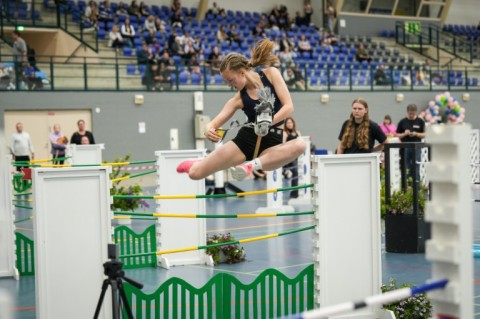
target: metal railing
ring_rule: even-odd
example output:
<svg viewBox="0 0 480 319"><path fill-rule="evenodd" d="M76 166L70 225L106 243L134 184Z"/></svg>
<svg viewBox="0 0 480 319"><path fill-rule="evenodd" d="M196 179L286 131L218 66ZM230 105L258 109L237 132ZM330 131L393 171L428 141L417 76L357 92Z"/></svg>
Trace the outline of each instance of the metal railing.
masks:
<svg viewBox="0 0 480 319"><path fill-rule="evenodd" d="M473 48L471 42L463 38L444 31L436 25L421 25L420 30L409 30L405 22L397 22L395 28L396 43L406 47L437 62L440 60L440 50L451 54L453 57L461 59L469 63L472 63L473 57ZM432 48L434 49L432 53Z"/></svg>
<svg viewBox="0 0 480 319"><path fill-rule="evenodd" d="M231 90L217 71L206 65L193 68L183 65L181 61L173 62L163 74L164 80L154 78L151 65L138 64L135 58L121 57L117 54L114 58L56 56L36 56L36 71L19 63L4 61L13 61L13 56L0 55L2 68L8 72L9 76L0 79L0 90L29 91L33 90L62 91L179 91L220 91ZM418 64L387 64L385 70L385 81L377 80L377 63L363 64L343 64L340 68L336 63L317 61L297 61L298 72L302 79L294 83L287 83L291 91L433 91L458 90L479 91L480 68L443 68L439 66L425 66ZM281 68L282 75L286 69Z"/></svg>
<svg viewBox="0 0 480 319"><path fill-rule="evenodd" d="M83 44L98 53L98 43L97 30L93 28L85 28L82 19L83 14L75 14L70 10L72 9L67 2L61 2L33 0L20 2L18 1L0 0L0 37L6 42L11 44L10 35L5 32L6 27L10 28L19 29L32 27L39 28L58 28L63 30Z"/></svg>

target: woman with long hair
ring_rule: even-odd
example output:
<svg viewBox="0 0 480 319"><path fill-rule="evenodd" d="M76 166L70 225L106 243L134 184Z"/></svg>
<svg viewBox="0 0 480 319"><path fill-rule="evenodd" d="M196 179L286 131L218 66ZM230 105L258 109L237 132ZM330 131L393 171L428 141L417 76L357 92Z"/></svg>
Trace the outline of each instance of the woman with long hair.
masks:
<svg viewBox="0 0 480 319"><path fill-rule="evenodd" d="M368 110L368 103L363 98L356 98L352 104L352 112L349 119L343 123L339 138L339 144L337 150L337 154L366 153L374 152L383 150L383 145L387 138L378 125L378 124L370 120ZM375 146L375 141L380 142Z"/></svg>
<svg viewBox="0 0 480 319"><path fill-rule="evenodd" d="M301 136L301 132L297 130L295 121L292 117L288 117L285 121L285 125L284 129L283 140L284 143L294 140ZM285 178L289 179L292 187L298 186L298 163L296 158L293 161L283 167L283 174ZM290 192L290 198L298 198L298 190L294 190Z"/></svg>
<svg viewBox="0 0 480 319"><path fill-rule="evenodd" d="M220 72L226 83L238 92L227 101L220 113L210 122L206 125L204 134L207 139L215 143L222 140L218 130L229 121L238 110L242 110L248 118L247 123L241 127L235 138L215 150L202 160L188 160L181 163L177 168L177 172L189 174L190 178L198 180L217 172L232 167L232 176L240 181L251 174L251 170L273 170L289 163L300 155L305 150L305 144L299 138L282 144L284 120L293 112L293 104L290 94L279 70L270 66L278 62L278 58L271 54L274 46L273 42L267 39L258 41L253 49L251 60L238 53L230 53L223 60L220 66ZM263 70L257 71L253 68L265 66Z"/></svg>

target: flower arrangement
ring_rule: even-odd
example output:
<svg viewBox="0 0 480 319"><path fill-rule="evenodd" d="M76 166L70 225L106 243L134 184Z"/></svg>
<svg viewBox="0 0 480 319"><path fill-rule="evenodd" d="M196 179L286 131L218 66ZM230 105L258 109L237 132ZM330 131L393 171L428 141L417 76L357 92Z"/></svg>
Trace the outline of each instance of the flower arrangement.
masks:
<svg viewBox="0 0 480 319"><path fill-rule="evenodd" d="M386 201L386 196L385 183L384 174L385 176L384 167L380 171L381 180L380 199L380 203L381 217L384 218L387 213L395 215L411 213L413 210L413 190L411 178L409 178L407 182L408 186L406 191L401 190L397 190L393 191L390 197L390 202L387 206ZM428 195L429 190L427 185L420 184L418 195L419 214L423 215L425 211L426 199Z"/></svg>
<svg viewBox="0 0 480 319"><path fill-rule="evenodd" d="M133 211L139 207L146 208L151 207L146 200L140 199L118 199L114 198L111 207L112 210L129 211ZM121 185L122 181L112 182L112 187L110 191L110 195L142 195L142 190L141 186L135 183L129 186L125 186ZM129 172L121 170L119 166L112 166L112 172L110 175L111 180L123 177L129 176L131 174ZM124 158L117 158L113 161L116 163L121 162L129 162L131 155L127 154Z"/></svg>
<svg viewBox="0 0 480 319"><path fill-rule="evenodd" d="M408 186L406 192L402 190L397 190L393 192L390 199L390 203L387 208L388 212L395 215L398 214L404 214L412 212L414 202L413 201L413 186ZM418 194L418 201L419 213L422 215L425 211L426 195L428 191L428 188L422 185Z"/></svg>
<svg viewBox="0 0 480 319"><path fill-rule="evenodd" d="M427 123L432 124L442 123L451 124L458 124L463 123L465 116L465 109L461 107L457 99L448 92L443 92L445 93L436 95L435 99L429 102L428 108L421 113L420 115Z"/></svg>
<svg viewBox="0 0 480 319"><path fill-rule="evenodd" d="M398 302L384 305L384 309L390 310L394 312L396 318L409 319L424 319L431 318L432 314L432 306L430 302L424 293L419 295L413 296ZM403 284L398 287L397 283L394 279L390 279L390 283L386 285L382 285L381 289L383 293L398 289L413 286L410 284Z"/></svg>
<svg viewBox="0 0 480 319"><path fill-rule="evenodd" d="M220 245L207 249L206 252L207 254L212 256L215 265L224 262L230 264L237 263L245 260L246 254L243 247L239 248L233 236L229 233L225 234L214 235L210 237L207 236L207 245L218 244L224 243L227 245Z"/></svg>

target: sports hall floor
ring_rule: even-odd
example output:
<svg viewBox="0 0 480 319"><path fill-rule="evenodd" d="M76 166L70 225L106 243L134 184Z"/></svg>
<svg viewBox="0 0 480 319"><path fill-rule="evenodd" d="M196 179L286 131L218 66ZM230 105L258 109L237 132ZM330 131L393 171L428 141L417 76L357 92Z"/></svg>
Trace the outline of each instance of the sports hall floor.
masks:
<svg viewBox="0 0 480 319"><path fill-rule="evenodd" d="M311 231L308 231L271 239L250 243L243 245L247 255L247 261L231 265L222 264L213 268L201 265L183 266L178 266L168 270L160 268L146 268L126 271L126 275L144 284L144 292L149 293L155 290L162 282L171 277L179 277L185 279L195 286L201 286L217 273L226 272L234 275L239 278L242 282L249 283L261 272L267 268L275 268L283 272L291 278L308 265L313 262L312 252ZM312 216L301 216L257 219L207 219L207 230L209 234L214 234L230 232L236 239L240 239L285 231L312 225ZM388 282L390 278L396 279L398 283L410 283L417 284L422 283L430 277L430 265L423 254L396 254L382 252L382 263L383 283ZM20 319L35 318L35 278L31 276L24 276L18 281L8 278L0 279L0 289L5 289L11 293L16 301L15 318ZM266 206L266 195L260 195L243 198L213 199L207 199L207 213L212 214L216 213L220 214L253 213L257 207ZM475 288L475 318L480 318L480 259L474 259L475 278L473 284ZM257 181L250 180L233 183L244 190L266 189L265 181ZM480 217L480 204L476 203L474 209L474 228L475 242L480 244ZM31 222L17 224L17 230L33 238ZM150 224L150 221L133 221L132 227L138 232ZM30 212L21 209L15 219L27 217ZM352 273L344 275L351 276L353 285L355 281L355 270L353 261L352 266ZM143 188L152 195L153 188ZM355 243L352 239L352 249L355 249ZM102 283L99 281L99 294ZM76 293L72 286L72 294Z"/></svg>

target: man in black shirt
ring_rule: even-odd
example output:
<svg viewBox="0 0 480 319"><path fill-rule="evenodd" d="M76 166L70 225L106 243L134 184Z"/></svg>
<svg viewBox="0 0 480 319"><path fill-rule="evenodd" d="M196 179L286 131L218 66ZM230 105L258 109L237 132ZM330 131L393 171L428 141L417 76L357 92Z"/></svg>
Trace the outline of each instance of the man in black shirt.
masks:
<svg viewBox="0 0 480 319"><path fill-rule="evenodd" d="M421 118L417 117L417 113L418 109L415 104L411 104L407 106L407 117L403 119L398 123L397 130L397 135L403 143L416 143L421 142L424 137L425 139L425 122ZM421 158L421 152L419 151L415 155L415 148L407 148L405 149L401 149L400 156L401 154L401 166L405 165L405 169L409 171L408 175L412 177L414 176L411 173L412 165L414 161L418 162ZM419 171L417 168L417 178L419 175ZM402 173L404 171L402 168Z"/></svg>

